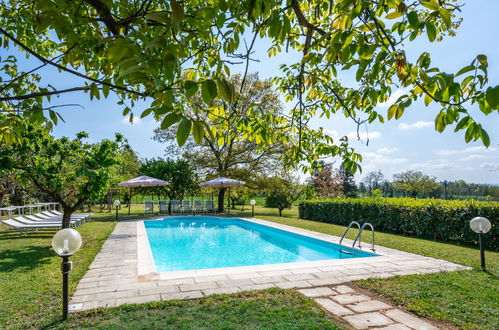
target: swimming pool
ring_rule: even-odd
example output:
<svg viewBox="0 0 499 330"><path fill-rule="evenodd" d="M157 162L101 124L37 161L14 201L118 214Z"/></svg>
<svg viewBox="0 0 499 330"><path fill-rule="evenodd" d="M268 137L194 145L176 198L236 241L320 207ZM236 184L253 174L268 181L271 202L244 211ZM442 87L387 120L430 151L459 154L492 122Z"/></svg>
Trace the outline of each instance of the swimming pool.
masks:
<svg viewBox="0 0 499 330"><path fill-rule="evenodd" d="M353 258L378 256L375 254L355 249L355 255L341 253L339 245L236 218L222 218L202 216L188 216L184 217L170 217L160 221L143 221L157 272L219 268L258 265L263 265L309 261ZM343 246L343 250L352 250Z"/></svg>

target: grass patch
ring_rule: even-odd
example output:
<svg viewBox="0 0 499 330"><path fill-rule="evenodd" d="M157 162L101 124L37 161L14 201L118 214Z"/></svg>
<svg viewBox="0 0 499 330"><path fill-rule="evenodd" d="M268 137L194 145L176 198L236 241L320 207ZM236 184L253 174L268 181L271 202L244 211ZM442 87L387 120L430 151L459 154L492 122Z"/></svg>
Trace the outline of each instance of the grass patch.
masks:
<svg viewBox="0 0 499 330"><path fill-rule="evenodd" d="M333 323L329 316L310 299L288 290L274 289L263 290L227 295L216 295L198 299L149 303L140 305L125 305L117 308L101 309L80 313L73 316L66 322L53 324L46 328L69 329L85 329L89 328L110 329L250 329L341 329Z"/></svg>
<svg viewBox="0 0 499 330"><path fill-rule="evenodd" d="M62 300L62 276L60 270L60 259L51 248L51 240L55 231L38 232L22 237L17 233L0 224L0 328L27 328L34 327L51 322L60 317ZM115 226L115 222L103 216L95 216L93 222L89 222L78 228L83 240L83 245L80 251L71 258L74 270L70 274L70 292L74 292L77 284L87 271L88 267Z"/></svg>

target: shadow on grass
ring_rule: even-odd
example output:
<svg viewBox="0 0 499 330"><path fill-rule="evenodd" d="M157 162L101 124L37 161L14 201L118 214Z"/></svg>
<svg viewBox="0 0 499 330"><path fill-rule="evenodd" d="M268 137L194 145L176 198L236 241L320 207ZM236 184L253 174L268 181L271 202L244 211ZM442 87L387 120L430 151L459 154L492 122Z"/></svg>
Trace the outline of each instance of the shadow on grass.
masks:
<svg viewBox="0 0 499 330"><path fill-rule="evenodd" d="M13 230L0 230L0 240L13 240L30 238L39 239L52 238L56 232L56 230L48 230L32 232L28 231L24 232L25 236L21 236L19 231Z"/></svg>
<svg viewBox="0 0 499 330"><path fill-rule="evenodd" d="M8 272L20 269L28 271L38 267L39 265L49 263L50 259L54 257L54 253L49 245L45 247L29 245L31 246L26 246L21 249L18 248L10 250L4 250L0 252L0 272Z"/></svg>

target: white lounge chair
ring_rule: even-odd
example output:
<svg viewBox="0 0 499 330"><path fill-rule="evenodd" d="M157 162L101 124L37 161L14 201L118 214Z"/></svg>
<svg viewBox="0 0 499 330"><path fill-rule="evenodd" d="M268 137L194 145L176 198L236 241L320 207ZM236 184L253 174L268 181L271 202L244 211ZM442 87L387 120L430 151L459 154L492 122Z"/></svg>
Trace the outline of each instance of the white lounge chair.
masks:
<svg viewBox="0 0 499 330"><path fill-rule="evenodd" d="M159 200L158 203L158 209L159 209L158 213L161 214L168 214L168 204L166 200Z"/></svg>
<svg viewBox="0 0 499 330"><path fill-rule="evenodd" d="M147 200L149 201L144 201L144 214L151 213L149 214L154 214L154 201L153 201Z"/></svg>
<svg viewBox="0 0 499 330"><path fill-rule="evenodd" d="M205 207L206 213L216 213L216 211L214 207L214 203L213 200L206 200L205 203Z"/></svg>
<svg viewBox="0 0 499 330"><path fill-rule="evenodd" d="M199 213L203 213L204 209L203 204L201 200L194 200L194 214Z"/></svg>
<svg viewBox="0 0 499 330"><path fill-rule="evenodd" d="M16 217L12 220L28 225L33 225L38 226L36 225L53 224L62 225L62 219L39 219L33 216L27 215L26 216ZM70 226L72 227L76 227L80 225L81 225L81 220L70 220Z"/></svg>
<svg viewBox="0 0 499 330"><path fill-rule="evenodd" d="M38 225L32 225L24 224L14 220L15 219L11 219L7 220L0 220L0 222L20 232L20 235L23 236L27 234L26 231L35 232L39 230L47 230L60 229L62 226L62 224L43 223Z"/></svg>
<svg viewBox="0 0 499 330"><path fill-rule="evenodd" d="M192 209L190 200L183 200L182 203L182 214L186 214L184 213L190 214L192 213Z"/></svg>
<svg viewBox="0 0 499 330"><path fill-rule="evenodd" d="M181 213L181 204L179 200L172 200L170 201L171 205L171 213L173 214L177 213Z"/></svg>

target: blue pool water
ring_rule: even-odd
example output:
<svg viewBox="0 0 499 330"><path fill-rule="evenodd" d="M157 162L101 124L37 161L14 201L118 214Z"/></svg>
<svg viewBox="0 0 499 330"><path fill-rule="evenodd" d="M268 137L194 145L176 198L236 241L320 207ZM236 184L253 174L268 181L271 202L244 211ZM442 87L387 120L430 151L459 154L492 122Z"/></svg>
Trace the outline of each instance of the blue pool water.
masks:
<svg viewBox="0 0 499 330"><path fill-rule="evenodd" d="M223 218L199 216L175 217L166 218L162 221L144 221L147 234L157 272L243 266L271 264L346 258L352 258L352 255L339 252L339 245L304 236L235 218ZM368 257L377 255L357 250L354 257Z"/></svg>

